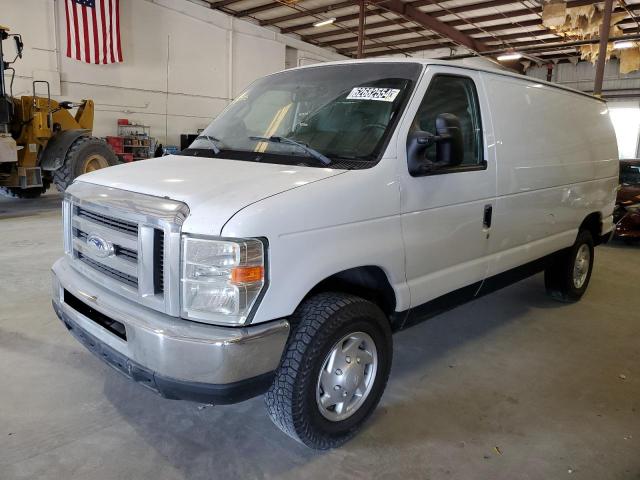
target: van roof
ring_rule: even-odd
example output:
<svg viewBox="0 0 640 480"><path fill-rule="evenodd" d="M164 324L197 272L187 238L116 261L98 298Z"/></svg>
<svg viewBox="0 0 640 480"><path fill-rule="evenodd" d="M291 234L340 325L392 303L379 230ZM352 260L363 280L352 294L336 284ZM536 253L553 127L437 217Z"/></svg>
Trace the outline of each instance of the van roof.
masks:
<svg viewBox="0 0 640 480"><path fill-rule="evenodd" d="M459 60L443 60L431 59L409 58L387 57L378 57L374 59L352 59L318 63L306 66L296 67L302 69L311 68L328 65L337 65L355 63L413 63L423 65L439 65L459 68L468 70L479 71L503 76L507 76L518 80L545 85L583 96L593 100L606 103L605 100L591 95L582 91L536 78L527 76L501 69L471 65Z"/></svg>

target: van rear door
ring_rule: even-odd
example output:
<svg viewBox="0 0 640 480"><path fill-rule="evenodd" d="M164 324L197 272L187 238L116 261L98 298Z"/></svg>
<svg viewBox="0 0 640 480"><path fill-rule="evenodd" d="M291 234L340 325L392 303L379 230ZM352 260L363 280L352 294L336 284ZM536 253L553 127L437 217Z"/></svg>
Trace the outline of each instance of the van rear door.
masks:
<svg viewBox="0 0 640 480"><path fill-rule="evenodd" d="M406 274L411 293L411 306L415 307L439 296L484 280L488 267L488 249L496 187L495 151L491 118L478 72L462 68L429 65L401 127L398 140L399 176L401 183L401 205L403 234L406 256ZM436 118L443 113L454 114L460 122L464 146L464 157L459 165L433 168L430 172L418 175L410 173L407 166L407 135L419 130L434 133ZM436 145L426 149L426 159L436 161Z"/></svg>

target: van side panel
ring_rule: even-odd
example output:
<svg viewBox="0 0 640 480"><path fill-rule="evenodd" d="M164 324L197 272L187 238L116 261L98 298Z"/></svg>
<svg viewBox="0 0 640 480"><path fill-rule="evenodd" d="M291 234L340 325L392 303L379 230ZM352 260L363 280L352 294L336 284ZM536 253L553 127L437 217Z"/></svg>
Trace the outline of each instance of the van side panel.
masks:
<svg viewBox="0 0 640 480"><path fill-rule="evenodd" d="M618 180L618 155L615 135L605 103L574 93L542 84L483 72L482 77L488 97L496 138L497 170L497 195L489 251L491 255L489 275L499 273L571 245L575 239L579 226L589 213L600 212L605 232L611 228L609 217L613 211Z"/></svg>
<svg viewBox="0 0 640 480"><path fill-rule="evenodd" d="M319 181L266 198L243 209L230 219L221 232L223 237L266 237L269 242L269 277L277 280L270 283L254 317L253 324L290 315L313 287L330 276L348 269L366 266L379 267L385 274L395 294L396 308L400 312L410 307L410 297L405 275L405 253L401 235L400 190L395 174L395 158L385 158L374 168L348 171L329 182ZM288 169L310 168L287 166Z"/></svg>

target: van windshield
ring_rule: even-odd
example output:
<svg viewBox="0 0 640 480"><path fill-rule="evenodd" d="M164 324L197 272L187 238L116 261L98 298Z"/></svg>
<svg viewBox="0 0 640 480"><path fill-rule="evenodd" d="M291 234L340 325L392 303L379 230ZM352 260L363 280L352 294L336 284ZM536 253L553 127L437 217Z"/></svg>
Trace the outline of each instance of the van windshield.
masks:
<svg viewBox="0 0 640 480"><path fill-rule="evenodd" d="M239 160L336 168L367 168L377 163L416 82L422 68L419 64L405 63L357 63L340 65L330 65L285 71L259 79L233 101L182 154Z"/></svg>

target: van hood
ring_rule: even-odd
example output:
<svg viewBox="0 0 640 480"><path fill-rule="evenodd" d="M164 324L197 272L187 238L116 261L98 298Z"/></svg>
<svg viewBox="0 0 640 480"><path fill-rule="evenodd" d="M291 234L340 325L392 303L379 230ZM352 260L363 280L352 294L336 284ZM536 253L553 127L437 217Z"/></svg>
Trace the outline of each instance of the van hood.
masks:
<svg viewBox="0 0 640 480"><path fill-rule="evenodd" d="M347 172L343 170L250 162L224 159L173 155L119 165L96 171L80 176L79 181L160 197L168 198L185 203L190 209L189 217L183 226L183 231L191 233L219 235L225 223L238 211L251 204L280 193Z"/></svg>

